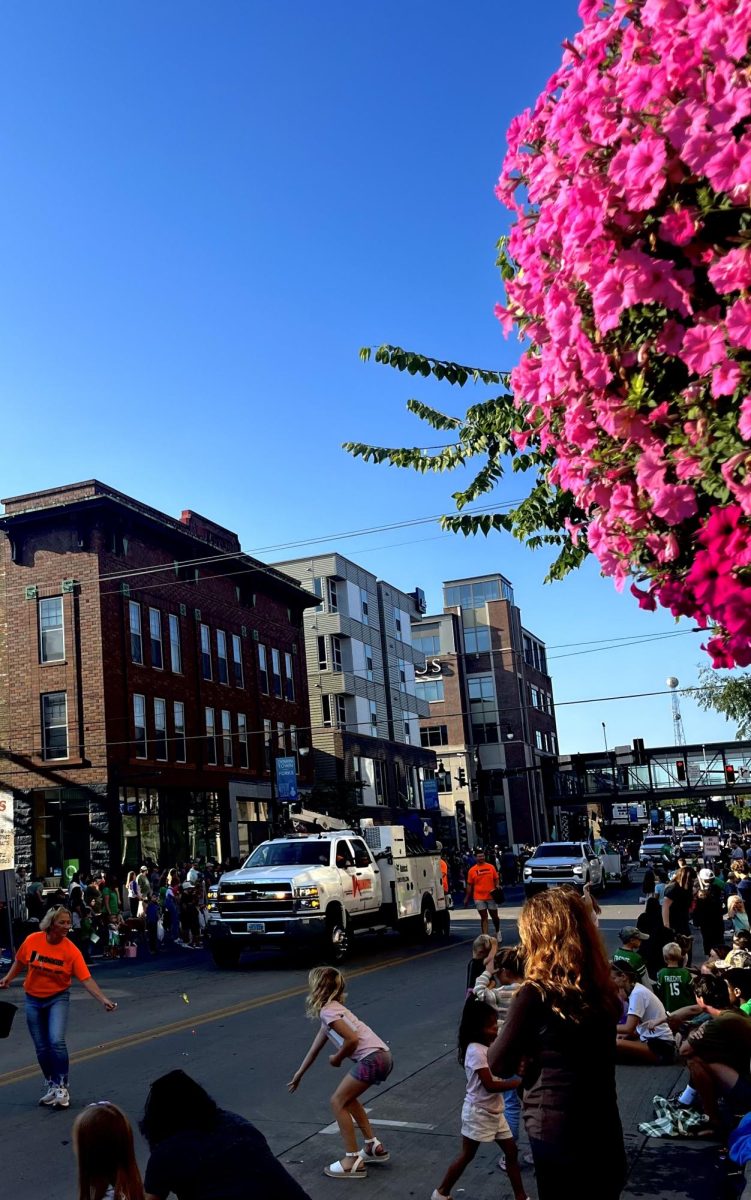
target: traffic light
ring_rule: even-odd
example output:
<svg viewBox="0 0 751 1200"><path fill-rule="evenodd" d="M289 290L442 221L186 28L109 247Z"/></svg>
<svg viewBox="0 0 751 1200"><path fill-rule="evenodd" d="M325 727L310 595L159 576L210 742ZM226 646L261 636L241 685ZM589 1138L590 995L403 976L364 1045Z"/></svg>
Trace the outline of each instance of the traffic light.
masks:
<svg viewBox="0 0 751 1200"><path fill-rule="evenodd" d="M676 774L678 781L682 782L686 780L686 766L684 760L677 760L675 766Z"/></svg>
<svg viewBox="0 0 751 1200"><path fill-rule="evenodd" d="M725 773L726 783L731 786L735 784L736 780L735 775L735 769L733 765L729 764L725 766Z"/></svg>
<svg viewBox="0 0 751 1200"><path fill-rule="evenodd" d="M458 768L457 782L460 788L466 787L467 781L465 769L462 767Z"/></svg>

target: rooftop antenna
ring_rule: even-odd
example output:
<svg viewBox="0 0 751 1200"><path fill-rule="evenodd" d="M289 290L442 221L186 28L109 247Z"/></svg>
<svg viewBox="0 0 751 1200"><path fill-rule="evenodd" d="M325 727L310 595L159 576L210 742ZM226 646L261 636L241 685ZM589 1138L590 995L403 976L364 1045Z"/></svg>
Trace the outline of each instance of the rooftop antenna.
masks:
<svg viewBox="0 0 751 1200"><path fill-rule="evenodd" d="M679 691L678 693L679 682L678 678L674 676L669 676L666 681L667 687L671 690L673 730L674 734L674 744L677 746L684 746L686 742L685 734L679 702Z"/></svg>

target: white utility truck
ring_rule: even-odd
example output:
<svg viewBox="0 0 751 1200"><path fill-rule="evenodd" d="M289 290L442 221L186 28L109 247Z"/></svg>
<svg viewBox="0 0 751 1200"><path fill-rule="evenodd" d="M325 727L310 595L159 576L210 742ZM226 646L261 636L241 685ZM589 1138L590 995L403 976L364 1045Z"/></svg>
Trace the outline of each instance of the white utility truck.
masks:
<svg viewBox="0 0 751 1200"><path fill-rule="evenodd" d="M439 853L423 849L417 837L401 826L364 826L361 832L341 830L275 838L259 845L240 869L226 873L208 891L206 936L215 964L223 969L236 966L244 949L274 944L283 946L311 944L337 962L345 959L356 934L394 929L426 939L450 933L449 903L442 886Z"/></svg>

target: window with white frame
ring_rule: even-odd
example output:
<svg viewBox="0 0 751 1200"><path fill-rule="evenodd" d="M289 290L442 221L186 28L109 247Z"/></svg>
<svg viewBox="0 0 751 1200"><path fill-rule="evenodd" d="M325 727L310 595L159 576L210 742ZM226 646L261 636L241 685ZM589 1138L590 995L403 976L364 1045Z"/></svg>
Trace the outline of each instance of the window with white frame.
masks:
<svg viewBox="0 0 751 1200"><path fill-rule="evenodd" d="M45 663L65 660L65 649L63 615L63 596L39 599L38 614L39 618L40 662Z"/></svg>
<svg viewBox="0 0 751 1200"><path fill-rule="evenodd" d="M314 577L312 581L314 594L319 598L320 602L314 609L315 612L322 612L324 608L323 599L323 581L321 577Z"/></svg>
<svg viewBox="0 0 751 1200"><path fill-rule="evenodd" d="M267 696L269 693L269 679L266 647L262 644L258 644L259 685L261 692Z"/></svg>
<svg viewBox="0 0 751 1200"><path fill-rule="evenodd" d="M334 613L338 612L338 593L337 582L333 579L329 578L327 582L328 608L330 612Z"/></svg>
<svg viewBox="0 0 751 1200"><path fill-rule="evenodd" d="M147 758L147 751L146 711L145 696L138 694L133 694L134 743L134 754L136 758Z"/></svg>
<svg viewBox="0 0 751 1200"><path fill-rule="evenodd" d="M272 750L272 724L270 719L264 718L263 722L264 738L264 760L266 769L270 770L271 766Z"/></svg>
<svg viewBox="0 0 751 1200"><path fill-rule="evenodd" d="M246 769L249 767L248 737L247 724L247 718L245 714L237 713L238 737L238 749L239 767Z"/></svg>
<svg viewBox="0 0 751 1200"><path fill-rule="evenodd" d="M174 701L173 706L174 741L175 749L175 760L180 763L186 762L186 740L185 717L185 706L183 702L179 701Z"/></svg>
<svg viewBox="0 0 751 1200"><path fill-rule="evenodd" d="M345 696L340 695L335 696L336 706L336 714L337 724L340 729L346 729L347 719Z"/></svg>
<svg viewBox="0 0 751 1200"><path fill-rule="evenodd" d="M60 760L69 758L67 711L67 695L65 691L42 694L41 699L42 733L43 756L45 760Z"/></svg>
<svg viewBox="0 0 751 1200"><path fill-rule="evenodd" d="M331 728L333 725L333 720L332 697L328 694L322 695L322 720L324 728Z"/></svg>
<svg viewBox="0 0 751 1200"><path fill-rule="evenodd" d="M143 664L143 648L141 618L141 610L139 602L129 601L129 623L130 639L131 661L137 664Z"/></svg>
<svg viewBox="0 0 751 1200"><path fill-rule="evenodd" d="M206 706L205 709L205 728L206 750L206 760L209 765L217 765L217 759L215 713L214 708Z"/></svg>
<svg viewBox="0 0 751 1200"><path fill-rule="evenodd" d="M369 607L368 594L366 589L362 588L360 590L361 616L362 621L365 625L369 623Z"/></svg>
<svg viewBox="0 0 751 1200"><path fill-rule="evenodd" d="M163 654L162 635L161 614L159 610L150 606L149 614L150 655L152 668L163 669Z"/></svg>
<svg viewBox="0 0 751 1200"><path fill-rule="evenodd" d="M342 650L340 637L332 635L331 640L332 662L332 669L336 672L342 672Z"/></svg>
<svg viewBox="0 0 751 1200"><path fill-rule="evenodd" d="M227 643L225 631L217 629L216 632L217 654L217 677L220 684L229 684L229 676L227 652Z"/></svg>
<svg viewBox="0 0 751 1200"><path fill-rule="evenodd" d="M291 653L285 652L284 656L285 670L285 678L284 683L285 699L290 702L295 701L295 693L293 667L293 657Z"/></svg>
<svg viewBox="0 0 751 1200"><path fill-rule="evenodd" d="M209 680L213 679L212 664L210 631L209 626L205 624L200 624L200 643L201 653L202 675L204 679Z"/></svg>
<svg viewBox="0 0 751 1200"><path fill-rule="evenodd" d="M273 647L271 651L272 665L272 679L273 695L278 698L282 698L282 685L281 666L280 651Z"/></svg>
<svg viewBox="0 0 751 1200"><path fill-rule="evenodd" d="M539 730L535 730L535 743L538 750L544 750L545 748L543 740L543 733Z"/></svg>
<svg viewBox="0 0 751 1200"><path fill-rule="evenodd" d="M430 680L417 679L414 684L415 694L418 698L431 702L440 702L445 699L444 692L444 683L442 679Z"/></svg>
<svg viewBox="0 0 751 1200"><path fill-rule="evenodd" d="M242 658L242 641L240 635L232 634L232 650L233 680L235 687L244 688L244 678Z"/></svg>
<svg viewBox="0 0 751 1200"><path fill-rule="evenodd" d="M327 639L325 635L318 635L317 640L318 666L319 671L324 671L328 670L328 656Z"/></svg>
<svg viewBox="0 0 751 1200"><path fill-rule="evenodd" d="M233 751L232 736L231 715L228 710L222 710L221 714L223 761L225 766L233 766Z"/></svg>
<svg viewBox="0 0 751 1200"><path fill-rule="evenodd" d="M155 697L154 702L154 758L161 761L167 760L167 738L166 715L166 700Z"/></svg>
<svg viewBox="0 0 751 1200"><path fill-rule="evenodd" d="M182 661L180 631L180 623L177 614L168 614L168 621L170 644L170 653L171 669L173 673L182 673Z"/></svg>

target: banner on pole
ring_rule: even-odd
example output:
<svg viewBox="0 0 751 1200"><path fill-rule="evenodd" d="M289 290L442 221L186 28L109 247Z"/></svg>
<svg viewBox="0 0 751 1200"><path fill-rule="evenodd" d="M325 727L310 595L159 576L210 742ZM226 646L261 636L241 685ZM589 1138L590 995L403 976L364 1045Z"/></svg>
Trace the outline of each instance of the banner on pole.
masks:
<svg viewBox="0 0 751 1200"><path fill-rule="evenodd" d="M14 816L13 796L11 792L3 789L0 793L0 871L11 870L15 867Z"/></svg>

